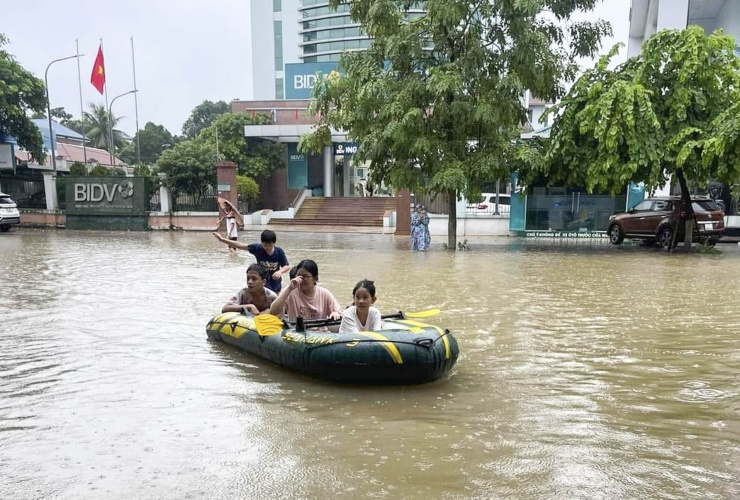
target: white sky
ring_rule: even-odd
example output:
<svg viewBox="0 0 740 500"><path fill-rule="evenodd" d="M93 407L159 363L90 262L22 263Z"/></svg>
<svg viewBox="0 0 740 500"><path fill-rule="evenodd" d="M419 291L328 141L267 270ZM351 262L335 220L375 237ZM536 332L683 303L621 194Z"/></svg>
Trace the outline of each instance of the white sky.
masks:
<svg viewBox="0 0 740 500"><path fill-rule="evenodd" d="M163 125L174 134L181 133L182 125L194 107L204 100L250 99L252 95L249 25L249 0L2 0L0 8L0 29L11 41L6 48L27 69L43 79L46 67L51 60L75 54L75 39L79 39L80 53L86 54L80 61L84 108L91 102L104 103L104 98L90 85L90 76L100 38L103 38L109 101L118 95L133 89L131 38L134 37L140 128L148 121ZM53 64L48 73L51 108L62 106L77 118L80 114L80 106L77 67L74 59ZM629 25L629 0L602 0L592 17L611 21L615 37L605 42L605 51L617 42L627 42ZM135 133L135 110L133 94L117 99L112 109L114 115L123 117L119 127L131 135ZM626 58L626 47L620 55Z"/></svg>

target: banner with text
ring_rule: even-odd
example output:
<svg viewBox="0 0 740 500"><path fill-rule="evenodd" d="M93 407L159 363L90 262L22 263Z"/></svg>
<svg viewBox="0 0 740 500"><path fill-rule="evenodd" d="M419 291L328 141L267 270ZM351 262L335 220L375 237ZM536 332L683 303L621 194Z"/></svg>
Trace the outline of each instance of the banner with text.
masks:
<svg viewBox="0 0 740 500"><path fill-rule="evenodd" d="M316 81L317 74L327 75L332 71L337 69L337 62L327 62L325 63L291 63L285 64L285 95L286 99L310 99L312 90Z"/></svg>

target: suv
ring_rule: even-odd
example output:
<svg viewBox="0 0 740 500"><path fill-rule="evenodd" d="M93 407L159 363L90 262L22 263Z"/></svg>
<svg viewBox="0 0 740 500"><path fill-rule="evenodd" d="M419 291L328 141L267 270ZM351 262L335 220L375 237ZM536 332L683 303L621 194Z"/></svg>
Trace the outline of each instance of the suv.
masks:
<svg viewBox="0 0 740 500"><path fill-rule="evenodd" d="M16 204L7 194L0 192L0 232L7 232L11 227L11 225L20 225L20 214Z"/></svg>
<svg viewBox="0 0 740 500"><path fill-rule="evenodd" d="M672 243L674 226L678 228L676 241L684 241L684 226L683 221L686 217L681 198L677 196L670 197L650 198L639 203L627 212L615 214L610 217L607 232L611 243L616 245L621 244L624 238L641 239L650 244L658 243L663 247L669 247ZM713 199L706 197L693 197L692 204L695 220L695 228L693 241L713 245L721 238L724 232L724 213Z"/></svg>
<svg viewBox="0 0 740 500"><path fill-rule="evenodd" d="M467 206L466 213L482 215L493 215L496 211L496 193L482 193L480 201L477 203L469 203ZM510 213L510 204L511 194L499 193L499 198L498 213Z"/></svg>

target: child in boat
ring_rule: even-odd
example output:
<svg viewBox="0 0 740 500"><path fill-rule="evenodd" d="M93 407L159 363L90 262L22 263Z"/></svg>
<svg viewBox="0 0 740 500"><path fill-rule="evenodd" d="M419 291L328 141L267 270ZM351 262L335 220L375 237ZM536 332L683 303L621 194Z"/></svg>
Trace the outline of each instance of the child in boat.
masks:
<svg viewBox="0 0 740 500"><path fill-rule="evenodd" d="M373 306L376 300L376 289L373 281L365 279L357 283L354 288L352 293L353 297L353 305L343 311L342 316L342 321L339 329L339 333L357 333L361 331L372 331L381 329L381 314L379 310Z"/></svg>
<svg viewBox="0 0 740 500"><path fill-rule="evenodd" d="M298 264L296 275L273 303L270 308L271 314L281 317L286 312L289 321L294 322L300 316L306 320L323 319L341 319L341 306L337 300L330 291L318 285L318 266L313 260L305 259Z"/></svg>
<svg viewBox="0 0 740 500"><path fill-rule="evenodd" d="M273 291L265 287L265 283L268 276L267 270L260 264L251 264L246 271L247 287L242 289L233 296L222 308L222 312L237 312L256 315L269 312L271 305L277 297Z"/></svg>
<svg viewBox="0 0 740 500"><path fill-rule="evenodd" d="M268 272L268 276L266 286L276 293L280 293L282 286L282 275L289 271L290 267L287 258L283 249L276 245L277 236L273 230L264 230L261 234L261 243L254 243L247 245L236 241L232 241L223 237L219 233L213 232L214 236L222 242L227 244L231 248L237 248L245 250L254 255L258 263L264 266Z"/></svg>

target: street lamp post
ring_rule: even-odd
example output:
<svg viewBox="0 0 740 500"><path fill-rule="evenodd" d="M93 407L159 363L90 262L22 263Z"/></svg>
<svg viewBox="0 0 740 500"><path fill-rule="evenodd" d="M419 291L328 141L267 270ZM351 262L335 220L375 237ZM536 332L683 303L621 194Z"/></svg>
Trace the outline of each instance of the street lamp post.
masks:
<svg viewBox="0 0 740 500"><path fill-rule="evenodd" d="M113 155L112 151L114 146L113 139L112 119L111 121L112 113L112 107L115 101L119 98L129 94L137 93L139 90L131 90L124 93L118 95L112 99L108 108L108 115L107 119L108 123L109 144L109 148L110 164L112 168L114 166Z"/></svg>
<svg viewBox="0 0 740 500"><path fill-rule="evenodd" d="M44 78L45 84L46 96L47 114L49 129L49 133L51 154L54 176L56 176L56 160L54 146L54 136L52 127L52 123L50 103L49 95L48 74L49 69L54 63L66 60L82 57L85 54L75 54L75 55L53 60L47 65Z"/></svg>

